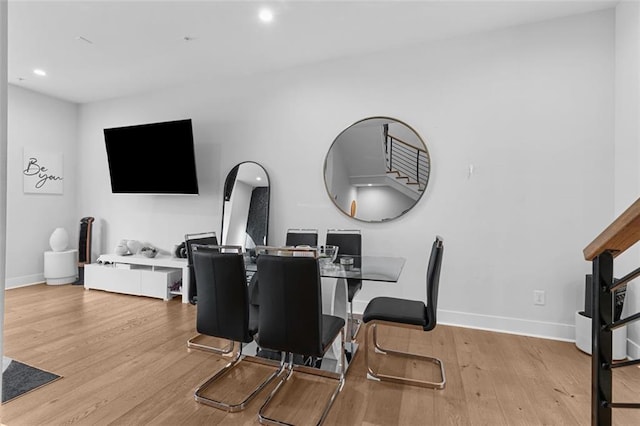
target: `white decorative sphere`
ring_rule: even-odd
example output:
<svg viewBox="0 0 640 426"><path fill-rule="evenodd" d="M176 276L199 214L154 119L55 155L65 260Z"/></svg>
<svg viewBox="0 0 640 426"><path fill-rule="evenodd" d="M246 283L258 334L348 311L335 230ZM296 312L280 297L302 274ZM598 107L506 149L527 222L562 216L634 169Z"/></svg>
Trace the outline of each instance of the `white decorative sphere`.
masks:
<svg viewBox="0 0 640 426"><path fill-rule="evenodd" d="M66 250L68 246L69 241L69 237L67 231L61 227L57 227L53 232L50 237L49 242L51 249L55 252L60 252Z"/></svg>

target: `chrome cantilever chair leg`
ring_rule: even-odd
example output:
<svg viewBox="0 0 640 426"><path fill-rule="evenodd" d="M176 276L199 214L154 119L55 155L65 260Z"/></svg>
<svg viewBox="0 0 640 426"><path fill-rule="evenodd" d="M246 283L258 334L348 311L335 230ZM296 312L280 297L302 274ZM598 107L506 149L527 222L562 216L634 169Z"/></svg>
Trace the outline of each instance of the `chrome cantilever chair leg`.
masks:
<svg viewBox="0 0 640 426"><path fill-rule="evenodd" d="M391 327L396 327L423 330L422 326L417 326L377 320L368 322L365 327L365 362L367 369L367 378L374 380L391 382L418 386L435 389L445 389L446 380L443 362L439 359L434 357L384 348L378 343L377 332L377 325L383 325ZM441 380L436 382L409 378L384 374L374 370L370 364L369 345L369 328L373 336L373 348L376 353L389 356L396 356L420 360L436 364L440 370Z"/></svg>
<svg viewBox="0 0 640 426"><path fill-rule="evenodd" d="M277 425L282 426L291 424L272 418L268 417L264 414L273 398L287 381L290 379L294 371L302 372L308 374L336 379L338 379L338 383L326 404L317 425L322 425L326 419L333 404L338 395L341 391L344 385L346 364L345 351L345 343L344 328L340 333L341 348L340 369L340 373L334 373L321 370L314 368L303 366L293 366L293 353L288 353L289 361L286 369L287 373L283 377L265 401L260 409L258 414L259 422L263 424ZM283 353L283 360L285 358Z"/></svg>
<svg viewBox="0 0 640 426"><path fill-rule="evenodd" d="M248 394L245 399L236 404L213 399L204 396L205 392L212 384L223 376L227 374L242 361L251 362L273 366L273 362L253 357L247 357L242 354L242 346L240 343L232 342L233 347L240 345L234 358L219 371L208 379L196 389L194 395L196 402L202 403L220 409L230 412L235 412L243 410L250 401L284 370L284 361L280 361L280 367L276 370Z"/></svg>
<svg viewBox="0 0 640 426"><path fill-rule="evenodd" d="M228 346L219 348L201 343L198 342L207 338L207 336L199 334L187 340L187 349L197 349L224 355L232 353L234 349L234 342L229 340Z"/></svg>
<svg viewBox="0 0 640 426"><path fill-rule="evenodd" d="M350 311L348 319L349 321L349 329L350 327L349 335L352 342L355 342L358 333L362 324L362 320L354 317L353 310L353 302L351 302L350 305Z"/></svg>

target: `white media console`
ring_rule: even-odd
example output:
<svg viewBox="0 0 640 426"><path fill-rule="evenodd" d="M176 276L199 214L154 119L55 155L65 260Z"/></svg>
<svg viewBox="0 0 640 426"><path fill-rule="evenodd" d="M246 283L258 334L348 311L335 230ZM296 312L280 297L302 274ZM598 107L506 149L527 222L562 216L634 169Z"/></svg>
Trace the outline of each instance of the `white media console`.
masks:
<svg viewBox="0 0 640 426"><path fill-rule="evenodd" d="M123 256L112 254L105 254L98 257L98 263L89 264L85 265L84 289L95 289L127 294L159 298L166 301L175 296L181 295L183 303L188 303L189 275L189 270L186 259L172 257L164 255L159 255L153 259L140 255ZM181 290L170 291L170 287L182 278Z"/></svg>

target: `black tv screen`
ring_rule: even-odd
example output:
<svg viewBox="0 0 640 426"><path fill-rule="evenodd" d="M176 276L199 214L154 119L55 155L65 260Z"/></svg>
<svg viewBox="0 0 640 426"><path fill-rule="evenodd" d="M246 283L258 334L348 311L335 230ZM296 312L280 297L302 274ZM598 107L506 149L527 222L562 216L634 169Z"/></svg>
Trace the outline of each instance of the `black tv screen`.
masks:
<svg viewBox="0 0 640 426"><path fill-rule="evenodd" d="M104 129L105 141L112 189L112 193L178 194L198 194L198 185L196 171L192 126L191 119Z"/></svg>

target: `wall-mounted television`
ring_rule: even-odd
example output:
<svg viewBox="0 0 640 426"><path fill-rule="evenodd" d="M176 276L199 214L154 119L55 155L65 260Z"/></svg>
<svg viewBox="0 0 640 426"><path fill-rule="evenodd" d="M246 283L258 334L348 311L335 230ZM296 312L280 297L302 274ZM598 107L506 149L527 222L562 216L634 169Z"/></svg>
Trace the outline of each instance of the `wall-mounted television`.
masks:
<svg viewBox="0 0 640 426"><path fill-rule="evenodd" d="M198 194L198 186L196 170L192 125L191 119L180 120L104 129L104 133L110 176L112 193L161 194Z"/></svg>

